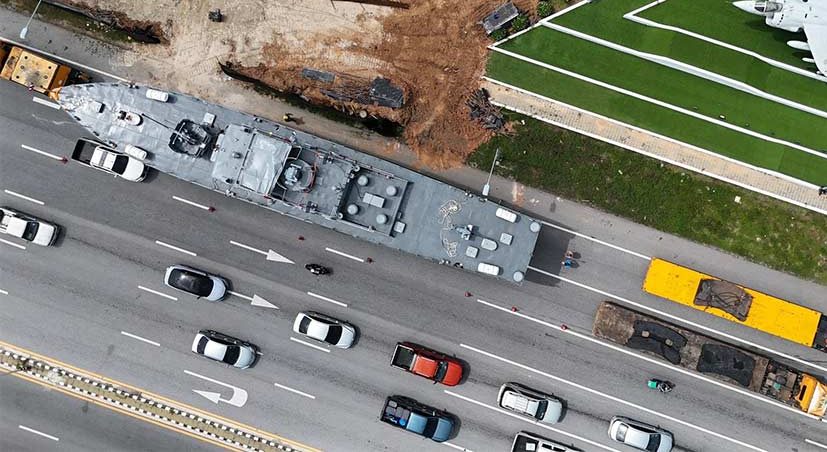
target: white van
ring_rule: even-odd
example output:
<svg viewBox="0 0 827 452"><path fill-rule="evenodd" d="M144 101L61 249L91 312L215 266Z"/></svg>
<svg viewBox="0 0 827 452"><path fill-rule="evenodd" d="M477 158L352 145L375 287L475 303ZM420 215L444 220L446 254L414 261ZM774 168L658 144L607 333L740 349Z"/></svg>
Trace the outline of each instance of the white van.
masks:
<svg viewBox="0 0 827 452"><path fill-rule="evenodd" d="M169 98L169 93L163 91L152 89L147 89L146 94L147 98L161 102L167 102Z"/></svg>

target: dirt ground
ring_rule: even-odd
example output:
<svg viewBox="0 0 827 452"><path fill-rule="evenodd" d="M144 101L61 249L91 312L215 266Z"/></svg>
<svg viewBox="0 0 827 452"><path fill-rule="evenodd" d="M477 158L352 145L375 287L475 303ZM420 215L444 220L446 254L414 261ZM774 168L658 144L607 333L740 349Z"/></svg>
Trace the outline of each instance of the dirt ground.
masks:
<svg viewBox="0 0 827 452"><path fill-rule="evenodd" d="M218 1L156 0L141 3L130 0L74 0L96 8L123 12L133 20L158 22L169 42L165 45L141 45L139 53L152 65L153 82L158 85L220 102L220 95L213 88L227 79L218 69L218 62L231 62L244 73L259 79L277 89L297 93L315 102L333 104L332 100L320 92L321 85L301 77L300 72L304 67L333 72L337 75L337 82L364 86L377 77L383 77L404 90L406 102L401 109L339 103L341 109L381 116L405 125L404 140L418 155L422 163L435 168L445 168L461 164L491 133L472 121L465 103L469 94L478 87L486 65L488 40L480 24L480 20L504 0L405 0L411 8L405 9L328 0L235 0ZM214 23L208 20L208 11L220 7L226 22ZM535 11L537 0L515 0L515 4L523 11Z"/></svg>

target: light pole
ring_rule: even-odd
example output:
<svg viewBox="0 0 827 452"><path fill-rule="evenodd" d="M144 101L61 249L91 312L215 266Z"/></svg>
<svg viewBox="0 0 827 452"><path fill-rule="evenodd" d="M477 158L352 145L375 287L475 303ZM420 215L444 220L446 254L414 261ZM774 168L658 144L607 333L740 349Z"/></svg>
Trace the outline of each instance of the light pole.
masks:
<svg viewBox="0 0 827 452"><path fill-rule="evenodd" d="M489 193L490 189L490 182L495 167L498 162L500 151L497 147L495 154L486 184L483 186L482 193L482 197L487 197Z"/></svg>
<svg viewBox="0 0 827 452"><path fill-rule="evenodd" d="M35 7L32 14L27 23L20 32L19 36L21 40L25 40L28 32L28 28L32 21L42 1L43 0L38 0L38 2Z"/></svg>

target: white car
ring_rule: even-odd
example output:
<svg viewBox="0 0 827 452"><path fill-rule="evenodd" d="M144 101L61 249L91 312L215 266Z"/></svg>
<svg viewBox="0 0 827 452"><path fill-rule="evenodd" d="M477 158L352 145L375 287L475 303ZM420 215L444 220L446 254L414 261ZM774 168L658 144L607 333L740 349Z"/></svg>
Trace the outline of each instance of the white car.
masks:
<svg viewBox="0 0 827 452"><path fill-rule="evenodd" d="M60 228L54 224L16 210L6 207L0 207L0 231L7 234L38 245L45 246L50 246L57 240Z"/></svg>
<svg viewBox="0 0 827 452"><path fill-rule="evenodd" d="M224 278L190 267L182 265L172 265L166 269L164 281L165 285L197 296L199 298L204 298L210 301L220 301L226 294L228 283Z"/></svg>
<svg viewBox="0 0 827 452"><path fill-rule="evenodd" d="M147 171L146 166L140 160L125 154L121 154L108 149L102 146L98 146L94 151L92 155L89 163L92 167L117 176L129 181L136 182L144 181Z"/></svg>
<svg viewBox="0 0 827 452"><path fill-rule="evenodd" d="M353 326L347 323L319 313L311 311L306 311L298 314L294 322L293 331L318 341L333 345L339 348L349 348L353 345L356 335L356 331Z"/></svg>
<svg viewBox="0 0 827 452"><path fill-rule="evenodd" d="M498 403L500 407L510 410L522 415L533 418L541 422L551 424L556 424L560 420L563 410L563 405L560 400L550 395L527 387L518 383L510 382L501 386L498 396Z"/></svg>
<svg viewBox="0 0 827 452"><path fill-rule="evenodd" d="M649 452L671 452L673 444L673 438L671 433L657 427L628 418L619 416L616 416L611 419L608 433L610 438L615 441L622 443L637 449Z"/></svg>
<svg viewBox="0 0 827 452"><path fill-rule="evenodd" d="M212 330L201 330L195 337L192 346L192 352L220 362L223 362L238 368L245 369L251 367L255 362L257 358L257 347L250 343L223 334Z"/></svg>

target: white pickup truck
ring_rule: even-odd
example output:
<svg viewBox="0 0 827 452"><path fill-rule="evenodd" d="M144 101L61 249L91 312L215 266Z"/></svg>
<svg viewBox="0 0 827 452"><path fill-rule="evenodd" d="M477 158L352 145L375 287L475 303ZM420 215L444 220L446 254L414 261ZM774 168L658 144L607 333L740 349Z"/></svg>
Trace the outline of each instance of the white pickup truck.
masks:
<svg viewBox="0 0 827 452"><path fill-rule="evenodd" d="M137 182L143 181L147 173L147 169L143 162L132 156L120 153L93 141L85 139L79 139L72 155L73 159L91 167L130 181Z"/></svg>
<svg viewBox="0 0 827 452"><path fill-rule="evenodd" d="M50 246L55 242L59 234L59 227L53 224L7 207L0 207L0 233L7 234L41 246Z"/></svg>

